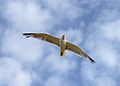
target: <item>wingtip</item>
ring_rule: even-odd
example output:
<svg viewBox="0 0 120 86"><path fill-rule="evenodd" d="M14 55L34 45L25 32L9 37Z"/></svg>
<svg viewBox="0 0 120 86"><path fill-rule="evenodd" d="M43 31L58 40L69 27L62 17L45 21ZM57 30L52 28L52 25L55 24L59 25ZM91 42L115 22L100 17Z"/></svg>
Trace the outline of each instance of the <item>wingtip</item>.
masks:
<svg viewBox="0 0 120 86"><path fill-rule="evenodd" d="M21 34L27 37L25 38L27 38L31 37L32 33L23 33Z"/></svg>
<svg viewBox="0 0 120 86"><path fill-rule="evenodd" d="M26 35L26 33L22 33L22 35Z"/></svg>
<svg viewBox="0 0 120 86"><path fill-rule="evenodd" d="M93 64L97 63L95 61L91 61L92 65Z"/></svg>
<svg viewBox="0 0 120 86"><path fill-rule="evenodd" d="M33 33L22 33L22 35L31 35Z"/></svg>
<svg viewBox="0 0 120 86"><path fill-rule="evenodd" d="M91 57L90 60L93 65L94 63L95 65L96 61L94 61Z"/></svg>
<svg viewBox="0 0 120 86"><path fill-rule="evenodd" d="M96 61L91 58L91 57L86 54L85 55L86 59L88 60L93 64L97 63L96 62Z"/></svg>

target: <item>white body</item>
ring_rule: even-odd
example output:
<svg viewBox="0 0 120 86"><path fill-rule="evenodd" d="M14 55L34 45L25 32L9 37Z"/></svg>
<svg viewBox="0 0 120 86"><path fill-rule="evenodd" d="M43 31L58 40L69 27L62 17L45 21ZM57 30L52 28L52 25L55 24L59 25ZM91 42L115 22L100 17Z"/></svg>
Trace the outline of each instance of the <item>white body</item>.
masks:
<svg viewBox="0 0 120 86"><path fill-rule="evenodd" d="M63 34L59 42L60 50L60 55L63 56L65 52L66 46L65 36Z"/></svg>

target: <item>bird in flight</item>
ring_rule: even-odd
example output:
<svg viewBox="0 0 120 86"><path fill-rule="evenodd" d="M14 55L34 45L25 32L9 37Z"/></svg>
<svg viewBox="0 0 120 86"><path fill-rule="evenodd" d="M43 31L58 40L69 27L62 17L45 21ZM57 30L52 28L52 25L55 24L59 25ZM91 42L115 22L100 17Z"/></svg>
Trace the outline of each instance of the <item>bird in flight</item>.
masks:
<svg viewBox="0 0 120 86"><path fill-rule="evenodd" d="M53 36L49 34L43 33L23 33L24 37L25 35L27 39L28 38L31 37L43 40L49 42L58 46L59 48L60 46L60 56L64 56L65 50L68 50L73 52L83 57L87 60L91 62L92 63L97 63L88 55L78 46L67 41L66 42L65 35L62 35L61 38L58 38Z"/></svg>

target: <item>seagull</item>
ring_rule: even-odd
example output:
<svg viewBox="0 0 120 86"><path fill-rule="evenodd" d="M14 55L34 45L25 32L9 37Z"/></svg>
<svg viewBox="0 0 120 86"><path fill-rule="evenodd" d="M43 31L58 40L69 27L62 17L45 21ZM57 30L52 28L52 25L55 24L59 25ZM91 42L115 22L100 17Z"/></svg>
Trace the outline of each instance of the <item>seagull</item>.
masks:
<svg viewBox="0 0 120 86"><path fill-rule="evenodd" d="M43 40L51 43L59 47L60 47L60 56L64 56L65 52L65 50L68 50L73 52L81 56L92 63L96 63L90 56L85 53L83 49L78 46L67 41L66 42L65 35L62 35L61 38L58 38L53 36L49 34L43 33L23 33L24 37L25 35L27 39L28 38L31 37Z"/></svg>

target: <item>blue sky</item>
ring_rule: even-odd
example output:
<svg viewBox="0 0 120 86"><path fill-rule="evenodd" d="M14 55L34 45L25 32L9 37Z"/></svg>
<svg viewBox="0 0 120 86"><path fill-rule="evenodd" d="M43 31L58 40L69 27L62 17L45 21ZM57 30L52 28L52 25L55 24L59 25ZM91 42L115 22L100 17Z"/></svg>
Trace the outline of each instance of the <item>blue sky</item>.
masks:
<svg viewBox="0 0 120 86"><path fill-rule="evenodd" d="M120 1L118 0L62 0L5 0L1 0L0 3L0 62L0 86L119 86L120 82L120 77L119 79L120 71L120 58L119 54L120 50L119 48L120 42L120 16L119 18L120 12ZM59 55L59 48L48 43L35 39L27 39L21 35L25 32L43 32L51 34L57 37L61 37L62 34L65 34L67 40L72 42L82 47L97 63L93 64L74 54L66 50L65 58L61 58Z"/></svg>

